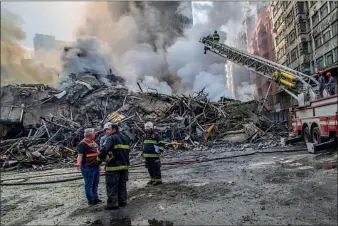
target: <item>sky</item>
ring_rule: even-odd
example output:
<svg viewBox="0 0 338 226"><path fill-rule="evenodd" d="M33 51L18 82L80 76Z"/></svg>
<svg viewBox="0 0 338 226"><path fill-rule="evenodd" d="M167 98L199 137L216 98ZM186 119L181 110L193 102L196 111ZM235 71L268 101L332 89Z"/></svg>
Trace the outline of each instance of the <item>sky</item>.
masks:
<svg viewBox="0 0 338 226"><path fill-rule="evenodd" d="M72 2L68 1L64 2L19 2L1 2L1 7L7 9L13 13L21 17L23 22L22 27L26 34L26 39L20 43L22 45L28 48L33 48L33 36L37 33L55 36L57 40L68 41L74 40L74 33L76 29L82 22L84 8L87 2ZM194 4L212 4L209 2L193 2L193 11L194 22L202 22L207 18L195 10L194 9Z"/></svg>
<svg viewBox="0 0 338 226"><path fill-rule="evenodd" d="M74 31L77 26L81 24L82 15L84 7L87 2L1 2L1 8L5 8L17 15L21 17L23 23L22 26L23 29L26 33L26 38L23 42L19 43L24 46L29 48L33 48L33 38L36 33L39 33L49 35L54 35L57 40L68 41L72 41L74 37Z"/></svg>

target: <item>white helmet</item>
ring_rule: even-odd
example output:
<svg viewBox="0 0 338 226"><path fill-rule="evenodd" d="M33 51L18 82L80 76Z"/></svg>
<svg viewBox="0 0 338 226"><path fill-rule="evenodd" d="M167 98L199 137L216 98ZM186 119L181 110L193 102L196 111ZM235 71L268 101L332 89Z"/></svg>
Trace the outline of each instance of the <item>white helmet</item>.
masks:
<svg viewBox="0 0 338 226"><path fill-rule="evenodd" d="M112 123L110 122L108 122L104 124L104 129L107 129L112 128Z"/></svg>
<svg viewBox="0 0 338 226"><path fill-rule="evenodd" d="M153 129L154 127L152 122L149 122L145 123L144 127L146 130L149 129Z"/></svg>

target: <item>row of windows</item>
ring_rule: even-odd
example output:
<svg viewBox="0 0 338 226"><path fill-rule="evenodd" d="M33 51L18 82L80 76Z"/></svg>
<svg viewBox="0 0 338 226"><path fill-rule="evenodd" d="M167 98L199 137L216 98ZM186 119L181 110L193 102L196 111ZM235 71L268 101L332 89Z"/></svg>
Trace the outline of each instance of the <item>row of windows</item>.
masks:
<svg viewBox="0 0 338 226"><path fill-rule="evenodd" d="M329 40L333 37L335 37L338 33L338 21L336 21L336 22L332 24L332 26L323 31L321 35L320 33L315 39L315 47L318 48Z"/></svg>
<svg viewBox="0 0 338 226"><path fill-rule="evenodd" d="M324 55L320 57L316 60L317 66L322 69L323 68L330 66L337 62L338 62L338 49L337 46L334 50L330 51ZM312 72L316 72L314 70L314 61L312 61ZM335 55L335 59L334 57Z"/></svg>
<svg viewBox="0 0 338 226"><path fill-rule="evenodd" d="M315 13L312 17L312 25L313 27L317 25L321 20L329 14L329 8L331 13L337 6L338 8L338 2L334 1L329 1L331 2L326 2L320 9L320 10Z"/></svg>

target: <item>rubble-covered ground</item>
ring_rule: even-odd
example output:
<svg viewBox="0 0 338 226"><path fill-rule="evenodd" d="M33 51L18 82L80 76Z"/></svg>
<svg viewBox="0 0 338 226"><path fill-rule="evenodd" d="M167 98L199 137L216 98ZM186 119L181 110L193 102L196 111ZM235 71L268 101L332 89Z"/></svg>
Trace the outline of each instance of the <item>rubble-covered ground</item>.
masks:
<svg viewBox="0 0 338 226"><path fill-rule="evenodd" d="M279 138L288 136L290 129L283 125L272 122L267 118L258 101L241 102L224 98L217 102L210 102L206 93L202 91L190 96L173 96L144 92L140 85L140 92L130 92L116 76L110 74L111 85L102 84L93 74L84 74L70 77L74 83L62 91L43 85L12 85L1 88L0 149L1 179L1 224L6 225L180 225L274 224L337 224L337 153L313 155L304 150L305 146L286 146ZM127 207L116 211L106 211L103 204L93 207L88 207L84 195L83 179L80 173L75 171L74 166L76 155L75 147L82 138L84 128L91 127L96 128L98 140L102 133L102 125L108 121L118 122L121 129L131 140L131 167L128 185L129 199ZM162 159L164 184L154 187L146 185L148 178L147 171L137 156L142 147L143 126L146 121L154 122L156 131L168 145ZM106 200L104 176L102 175L99 189L102 200Z"/></svg>
<svg viewBox="0 0 338 226"><path fill-rule="evenodd" d="M0 149L0 163L3 170L49 169L53 165L62 163L69 165L73 164L76 146L83 137L83 130L87 127L95 128L97 132L97 142L102 134L102 129L105 122L110 121L118 122L122 132L130 137L132 153L138 152L142 147L143 128L146 121L151 121L155 124L157 133L159 133L169 148L183 148L188 150L195 147L217 143L236 142L248 142L259 145L259 149L278 145L280 136L287 136L289 130L282 125L270 121L260 109L260 103L256 101L242 102L225 98L217 102L211 102L204 90L189 96L171 96L160 94L155 91L144 93L140 85L140 92L130 92L123 84L122 80L109 85L101 83L95 75L88 73L73 76L73 83L63 90L59 90L42 84L35 84L9 85L1 88ZM112 81L116 76L110 75Z"/></svg>
<svg viewBox="0 0 338 226"><path fill-rule="evenodd" d="M185 225L227 225L231 224L272 225L289 225L293 224L310 225L337 225L337 153L316 155L307 153L301 145L286 149L282 153L279 148L259 150L253 150L249 147L242 148L234 146L233 148L198 148L182 151L168 151L163 159L163 176L164 184L155 187L145 185L148 180L146 170L143 166L131 168L128 184L129 197L128 206L122 209L111 211L104 210L104 203L94 207L88 207L84 195L83 179L60 183L36 185L3 186L1 193L1 224L6 225ZM15 173L11 172L3 173L1 179L3 183L26 182L38 182L58 180L76 177L80 174L69 174L76 171L72 168L66 169L57 169L40 172ZM106 200L104 176L102 176L99 187L101 199ZM28 178L32 179L10 180L10 178ZM253 153L258 151L262 151L270 153ZM197 162L204 159L209 161Z"/></svg>

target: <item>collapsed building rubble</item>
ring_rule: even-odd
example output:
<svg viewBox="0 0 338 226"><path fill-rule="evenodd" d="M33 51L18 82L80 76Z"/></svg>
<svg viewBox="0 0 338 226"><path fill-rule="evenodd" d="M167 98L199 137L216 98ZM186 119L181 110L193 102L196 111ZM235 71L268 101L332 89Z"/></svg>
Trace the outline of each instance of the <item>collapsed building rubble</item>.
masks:
<svg viewBox="0 0 338 226"><path fill-rule="evenodd" d="M270 130L276 131L276 126L264 116L256 114L259 103L255 101L244 102L223 98L218 102L210 102L203 90L190 96L171 96L150 92L131 92L123 86L123 81L116 79L114 85L108 86L98 80L94 75L89 73L73 78L73 85L64 90L59 90L43 85L10 85L1 88L1 146L0 150L2 167L23 166L50 163L62 158L71 158L75 153L74 148L81 139L84 127L94 127L97 131L98 139L102 133L102 127L105 122L110 121L120 122L121 130L132 139L131 151L139 150L142 144L141 139L143 132L143 124L147 121L152 121L156 125L156 129L166 141L169 147L176 148L184 148L195 147L203 143L213 143L217 141L225 142L228 135L239 133L245 134L245 141L252 142L264 142L264 137Z"/></svg>

